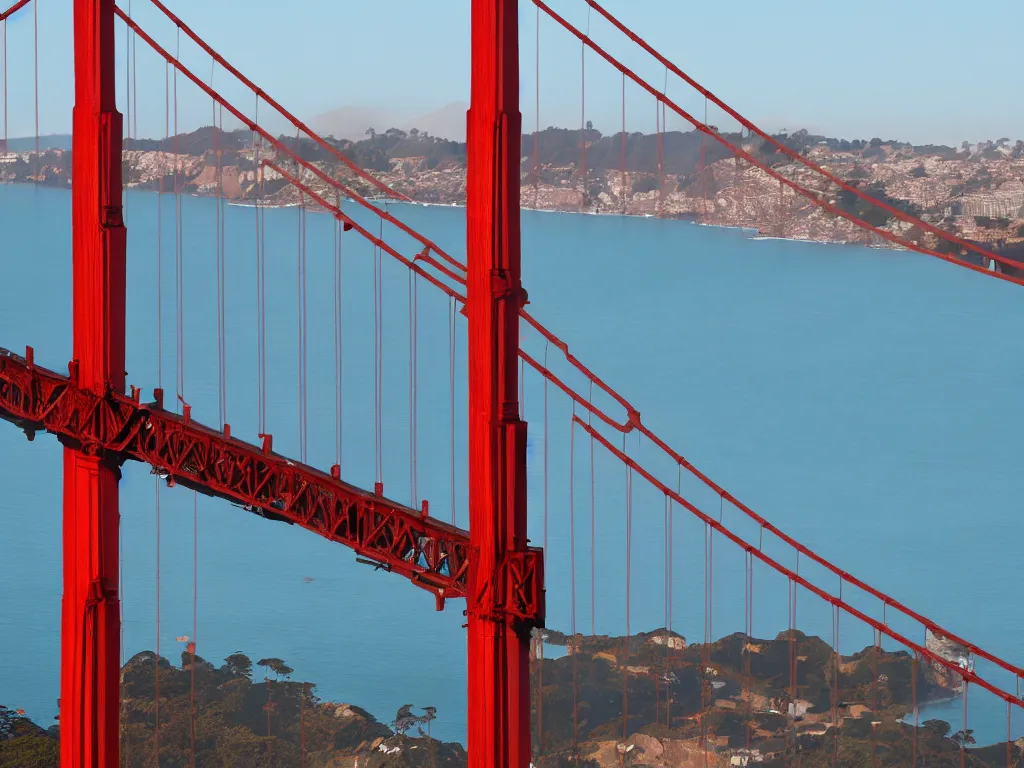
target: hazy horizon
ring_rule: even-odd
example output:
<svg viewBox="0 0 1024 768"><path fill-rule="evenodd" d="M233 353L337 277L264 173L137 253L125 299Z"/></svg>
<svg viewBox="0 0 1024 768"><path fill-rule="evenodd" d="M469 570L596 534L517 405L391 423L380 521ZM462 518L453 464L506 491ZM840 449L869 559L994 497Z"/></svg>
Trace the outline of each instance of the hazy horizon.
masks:
<svg viewBox="0 0 1024 768"><path fill-rule="evenodd" d="M342 108L308 118L305 123L322 136L355 141L367 138L367 129L372 128L379 134L391 128L397 128L406 132L413 128L437 137L454 141L465 142L465 127L444 131L423 127L424 123L416 118L400 117L394 118L394 114L385 110L375 113L365 108L352 106ZM790 123L781 127L763 124L759 126L774 136L783 131L791 134L800 130L806 130L811 134L847 141L861 140L868 141L873 138L912 144L916 146L943 145L958 149L962 142L937 142L917 141L916 137L903 135L865 134L861 135L841 134L837 135L803 126ZM372 117L364 122L348 123L352 126L348 131L322 127L322 123L337 113L350 112L357 115L380 114L395 119L376 119ZM1006 135L994 135L966 138L973 146L989 141L996 141ZM35 142L34 134L18 136L13 134L8 140L11 144L23 144ZM186 127L180 127L179 136L212 125L210 120ZM69 139L71 135L70 130L63 132L40 133L40 140L51 138ZM613 126L606 130L596 124L592 127L604 136L613 136L621 132L621 126ZM693 132L693 127L688 124L677 126L669 124L668 132ZM433 115L455 106L463 106L465 102L453 102L425 114ZM578 125L546 125L540 131L552 128L578 130ZM165 138L163 134L134 137L143 140L157 140ZM243 130L241 125L229 126L225 120L224 131ZM524 125L523 136L533 135L534 127ZM641 126L640 132L649 135L654 133L654 129L645 130ZM1012 143L1022 137L1014 135L1008 137ZM628 127L631 133L637 132Z"/></svg>

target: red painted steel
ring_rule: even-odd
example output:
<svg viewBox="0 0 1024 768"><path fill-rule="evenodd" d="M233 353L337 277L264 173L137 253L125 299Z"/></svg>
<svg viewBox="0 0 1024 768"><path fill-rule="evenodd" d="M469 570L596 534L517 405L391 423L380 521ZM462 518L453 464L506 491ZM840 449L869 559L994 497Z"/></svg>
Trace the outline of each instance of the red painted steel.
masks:
<svg viewBox="0 0 1024 768"><path fill-rule="evenodd" d="M470 541L476 558L470 572L470 589L467 601L468 631L468 757L472 768L526 768L530 763L530 710L528 664L530 626L513 616L499 598L505 591L503 565L526 552L526 423L519 418L517 368L519 313L526 301L520 270L520 169L521 117L519 112L518 31L518 0L473 0L471 7L471 103L467 121L467 310L468 322Z"/></svg>
<svg viewBox="0 0 1024 768"><path fill-rule="evenodd" d="M19 0L6 10L1 12L0 13L0 21L3 21L28 4L32 0Z"/></svg>
<svg viewBox="0 0 1024 768"><path fill-rule="evenodd" d="M125 382L125 264L126 232L122 216L121 148L122 122L115 103L114 0L74 0L75 107L73 117L72 168L73 355L82 392L123 391ZM67 768L103 768L118 765L120 623L118 585L119 551L118 467L103 456L94 442L88 441L64 450L64 506L61 701L61 765Z"/></svg>
<svg viewBox="0 0 1024 768"><path fill-rule="evenodd" d="M434 594L440 608L445 599L466 597L470 554L469 533L429 516L426 508L417 511L340 481L336 466L329 475L272 452L272 438L265 436L262 449L232 437L227 426L222 433L192 421L188 407L182 417L162 409L163 393L157 390L154 403L140 403L134 386L132 398L109 390L98 392L75 385L79 375L73 362L69 378L34 364L31 351L23 358L0 348L0 417L21 427L32 440L36 431L50 431L72 450L82 448L115 469L129 459L148 464L171 485L179 485L232 502L260 516L297 525L341 544ZM540 549L531 548L505 563L503 604L516 619L535 626L543 610Z"/></svg>

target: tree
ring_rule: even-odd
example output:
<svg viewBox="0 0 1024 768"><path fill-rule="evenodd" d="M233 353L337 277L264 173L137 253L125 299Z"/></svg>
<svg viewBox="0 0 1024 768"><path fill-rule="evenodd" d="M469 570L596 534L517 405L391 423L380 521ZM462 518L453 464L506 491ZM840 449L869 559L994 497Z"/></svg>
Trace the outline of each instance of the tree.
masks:
<svg viewBox="0 0 1024 768"><path fill-rule="evenodd" d="M933 733L937 736L942 737L946 736L949 732L951 727L949 723L945 721L936 719L931 719L922 723L921 727L924 729Z"/></svg>
<svg viewBox="0 0 1024 768"><path fill-rule="evenodd" d="M375 139L376 135L376 131L373 127L369 127L366 131L365 133L371 140Z"/></svg>
<svg viewBox="0 0 1024 768"><path fill-rule="evenodd" d="M225 665L227 669L233 676L251 678L253 665L251 660L244 653L236 652L225 659Z"/></svg>
<svg viewBox="0 0 1024 768"><path fill-rule="evenodd" d="M404 736L412 727L423 723L428 724L429 730L429 723L436 718L436 707L423 707L425 715L417 716L412 713L413 704L406 704L399 708L396 714L395 720L391 724L391 728L397 735ZM421 728L420 730L421 735L424 735Z"/></svg>
<svg viewBox="0 0 1024 768"><path fill-rule="evenodd" d="M291 674L294 670L290 667L281 659L274 657L261 659L257 663L257 665L265 668L265 677L269 676L269 672L273 672L276 678L285 677Z"/></svg>
<svg viewBox="0 0 1024 768"><path fill-rule="evenodd" d="M14 730L18 720L22 719L20 715L16 712L3 705L0 705L0 740L5 740L13 737Z"/></svg>
<svg viewBox="0 0 1024 768"><path fill-rule="evenodd" d="M969 745L976 744L976 740L973 736L973 729L959 730L950 737L953 741L957 743L961 748Z"/></svg>
<svg viewBox="0 0 1024 768"><path fill-rule="evenodd" d="M586 122L586 130L588 131L592 131L593 129L593 122L589 120L587 121Z"/></svg>
<svg viewBox="0 0 1024 768"><path fill-rule="evenodd" d="M414 138L418 137L419 133L420 133L418 129L414 127L410 129L409 135Z"/></svg>
<svg viewBox="0 0 1024 768"><path fill-rule="evenodd" d="M872 148L877 148L881 147L883 143L881 139L876 137L871 139L869 143Z"/></svg>

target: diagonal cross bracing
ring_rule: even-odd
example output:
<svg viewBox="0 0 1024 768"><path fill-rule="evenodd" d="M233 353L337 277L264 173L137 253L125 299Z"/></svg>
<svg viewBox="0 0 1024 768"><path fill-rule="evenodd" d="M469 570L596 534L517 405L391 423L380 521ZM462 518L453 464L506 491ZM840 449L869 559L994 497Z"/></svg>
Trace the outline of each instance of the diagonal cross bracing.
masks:
<svg viewBox="0 0 1024 768"><path fill-rule="evenodd" d="M18 425L32 439L36 431L51 431L62 442L120 465L127 459L149 464L171 484L182 485L235 503L260 516L297 525L345 546L436 595L439 609L446 599L466 597L471 557L468 532L430 517L426 507L420 512L341 481L333 468L330 475L275 454L268 435L262 449L232 437L228 427L221 433L191 420L188 410L183 417L162 409L162 392L157 389L154 403L140 403L136 389L131 397L111 392L101 396L77 386L74 362L67 377L34 364L31 348L24 358L0 348L0 418ZM532 626L542 622L541 550L532 547L520 559L506 563L504 584L498 585L499 599L511 617Z"/></svg>

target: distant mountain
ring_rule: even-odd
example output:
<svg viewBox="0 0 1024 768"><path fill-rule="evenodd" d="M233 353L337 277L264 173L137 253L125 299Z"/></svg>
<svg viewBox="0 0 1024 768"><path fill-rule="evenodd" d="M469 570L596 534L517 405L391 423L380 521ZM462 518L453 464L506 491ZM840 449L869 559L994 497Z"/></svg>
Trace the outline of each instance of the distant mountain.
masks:
<svg viewBox="0 0 1024 768"><path fill-rule="evenodd" d="M393 110L356 107L343 107L314 117L308 122L311 128L322 135L331 135L340 140L360 141L366 137L368 129L372 128L378 133L383 133L390 128L398 128L406 132L415 128L441 138L456 141L464 141L467 102L453 102L435 110L412 118Z"/></svg>
<svg viewBox="0 0 1024 768"><path fill-rule="evenodd" d="M39 145L41 150L52 149L70 150L71 146L71 134L56 134L56 135L39 136ZM30 137L21 137L8 139L8 147L9 151L23 152L34 151L36 144L36 138L32 136Z"/></svg>
<svg viewBox="0 0 1024 768"><path fill-rule="evenodd" d="M466 131L466 114L470 104L459 101L450 103L438 109L406 122L400 127L407 131L415 128L422 132L426 132L433 136L453 141L464 142Z"/></svg>
<svg viewBox="0 0 1024 768"><path fill-rule="evenodd" d="M332 136L340 140L358 141L365 138L367 129L371 127L382 134L387 128L396 127L401 120L401 116L391 109L376 109L350 106L337 109L314 117L309 120L309 126L318 133L324 136Z"/></svg>

